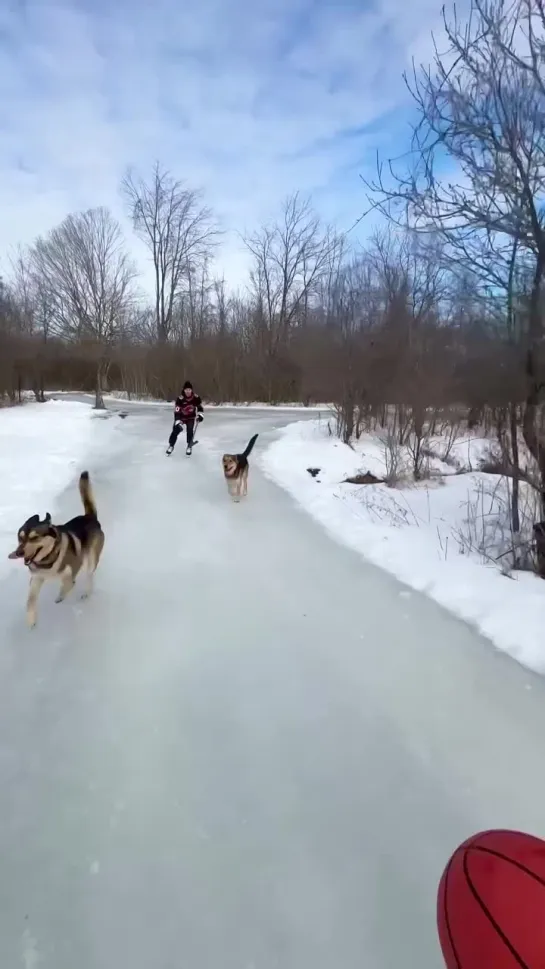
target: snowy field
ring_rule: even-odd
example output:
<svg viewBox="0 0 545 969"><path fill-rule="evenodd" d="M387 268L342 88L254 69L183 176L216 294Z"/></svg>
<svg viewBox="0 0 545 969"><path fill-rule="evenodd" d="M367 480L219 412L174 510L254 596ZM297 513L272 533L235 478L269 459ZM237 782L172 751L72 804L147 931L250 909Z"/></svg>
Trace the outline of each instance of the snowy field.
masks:
<svg viewBox="0 0 545 969"><path fill-rule="evenodd" d="M17 529L31 514L39 512L42 517L48 512L55 514L55 501L79 471L84 469L93 456L114 443L119 424L116 416L97 415L87 403L49 400L46 404L26 403L22 406L0 409L0 541L6 553L0 561L0 575L14 565L7 560L7 554L15 546Z"/></svg>
<svg viewBox="0 0 545 969"><path fill-rule="evenodd" d="M315 411L320 412L329 410L332 405L325 403L304 406L299 402L284 402L275 406L265 402L224 402L218 405L203 398L203 402L207 408L220 409L224 408L269 409L276 411L300 411L304 412ZM173 406L172 402L146 397L131 395L130 402L135 403L169 408ZM104 393L104 400L115 402L129 402L128 394L122 391L117 391L112 393Z"/></svg>
<svg viewBox="0 0 545 969"><path fill-rule="evenodd" d="M132 395L129 399L128 393L122 391L112 392L104 392L103 397L106 404L110 402L117 403L129 403L159 407L168 408L172 407L172 402L157 399L147 396ZM46 396L61 394L71 394L77 392L64 389L55 389L46 391ZM93 395L86 394L91 397Z"/></svg>
<svg viewBox="0 0 545 969"><path fill-rule="evenodd" d="M545 675L545 585L530 572L510 572L508 567L511 538L508 532L506 506L508 498L503 478L475 470L492 445L489 440L468 436L453 443L448 464L432 457L427 463L427 480L414 485L403 466L397 468L398 481L394 488L385 484L355 485L341 483L345 478L369 471L377 477L386 477L389 460L386 436L363 436L352 449L330 434L327 420L291 423L261 457L262 468L268 476L289 491L296 500L336 538L415 589L424 592L458 616L471 623L495 645L528 668ZM445 443L437 439L430 443L440 456ZM319 468L320 472L314 479L306 469Z"/></svg>
<svg viewBox="0 0 545 969"><path fill-rule="evenodd" d="M293 411L310 412L314 411L319 412L328 412L331 408L331 404L325 403L311 404L306 406L298 402L284 402L281 404L272 404L265 402L253 402L224 402L220 404L207 403L207 407L223 408L268 409L275 411Z"/></svg>

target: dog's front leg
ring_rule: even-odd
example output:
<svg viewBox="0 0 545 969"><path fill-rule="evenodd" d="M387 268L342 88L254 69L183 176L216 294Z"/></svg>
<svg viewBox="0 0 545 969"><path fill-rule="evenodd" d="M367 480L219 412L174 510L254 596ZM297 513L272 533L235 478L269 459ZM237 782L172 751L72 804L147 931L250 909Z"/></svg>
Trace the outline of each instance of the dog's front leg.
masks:
<svg viewBox="0 0 545 969"><path fill-rule="evenodd" d="M58 603L62 602L72 589L74 585L74 577L71 569L66 567L61 579L61 588L59 594L54 602Z"/></svg>
<svg viewBox="0 0 545 969"><path fill-rule="evenodd" d="M241 497L242 476L239 475L232 480L232 489L231 496L234 502L239 502Z"/></svg>
<svg viewBox="0 0 545 969"><path fill-rule="evenodd" d="M30 628L34 628L37 621L37 602L44 580L39 576L32 576L30 582L29 593L28 593L26 613L27 622Z"/></svg>

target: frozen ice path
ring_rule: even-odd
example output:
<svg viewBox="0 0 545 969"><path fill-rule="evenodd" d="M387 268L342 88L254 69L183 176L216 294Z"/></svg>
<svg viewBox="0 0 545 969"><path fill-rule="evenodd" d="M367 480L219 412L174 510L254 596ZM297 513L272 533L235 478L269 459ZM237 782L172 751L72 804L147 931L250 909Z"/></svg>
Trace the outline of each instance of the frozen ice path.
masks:
<svg viewBox="0 0 545 969"><path fill-rule="evenodd" d="M37 630L24 628L25 574L16 566L0 587L3 638L0 654L0 965L6 969L405 969L440 969L434 922L436 880L456 842L482 827L506 825L545 834L545 688L543 682L495 651L469 628L334 542L252 465L248 501L234 506L228 499L218 461L223 448L240 449L257 429L261 448L290 414L210 411L191 459L179 447L170 460L163 455L171 414L159 408L132 407L123 427L127 448L91 471L107 542L92 601L54 604L52 590L43 594ZM79 508L75 483L62 498L67 518Z"/></svg>

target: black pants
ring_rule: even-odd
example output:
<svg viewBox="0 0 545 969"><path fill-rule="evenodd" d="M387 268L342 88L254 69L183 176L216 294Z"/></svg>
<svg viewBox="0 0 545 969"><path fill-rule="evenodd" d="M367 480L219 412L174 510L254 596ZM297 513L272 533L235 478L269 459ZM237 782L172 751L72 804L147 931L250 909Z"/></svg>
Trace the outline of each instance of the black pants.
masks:
<svg viewBox="0 0 545 969"><path fill-rule="evenodd" d="M194 419L186 422L178 422L173 425L173 428L169 438L169 446L173 448L175 446L177 439L183 428L185 425L186 431L186 439L188 448L192 446L194 438L195 423Z"/></svg>

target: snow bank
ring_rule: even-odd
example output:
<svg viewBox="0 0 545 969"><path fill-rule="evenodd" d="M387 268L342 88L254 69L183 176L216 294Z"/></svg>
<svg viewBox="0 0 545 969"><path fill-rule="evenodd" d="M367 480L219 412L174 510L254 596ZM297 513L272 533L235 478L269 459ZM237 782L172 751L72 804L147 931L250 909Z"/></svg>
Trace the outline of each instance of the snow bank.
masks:
<svg viewBox="0 0 545 969"><path fill-rule="evenodd" d="M273 405L265 402L231 402L213 403L203 398L204 407L218 409L226 408L230 409L235 408L256 409L260 410L267 409L278 411L300 411L304 412L313 411L320 412L329 410L331 405L324 403L305 406L300 402L285 402ZM124 390L111 393L104 393L104 400L109 401L129 403L135 403L153 406L173 407L173 401L167 401L146 397L140 397L131 395L130 399Z"/></svg>
<svg viewBox="0 0 545 969"><path fill-rule="evenodd" d="M113 443L115 432L118 428L115 418L104 420L86 404L76 402L51 400L44 404L29 403L22 406L0 409L0 544L3 551L0 557L0 573L9 566L7 556L14 546L18 527L33 513L55 512L55 500L76 475L87 466L94 456Z"/></svg>
<svg viewBox="0 0 545 969"><path fill-rule="evenodd" d="M327 403L304 405L300 402L284 402L280 404L273 404L258 401L256 402L223 402L219 404L206 402L206 407L223 408L239 408L263 410L284 411L319 412L330 411L332 405Z"/></svg>
<svg viewBox="0 0 545 969"><path fill-rule="evenodd" d="M133 403L141 405L165 407L172 408L174 402L170 402L149 397L142 397L131 395L129 399L127 392L121 391L111 393L104 393L103 397L106 404L108 401L126 403Z"/></svg>
<svg viewBox="0 0 545 969"><path fill-rule="evenodd" d="M320 421L296 422L283 429L279 438L261 455L262 470L285 489L336 538L415 589L425 593L461 618L475 625L485 637L526 667L545 675L545 584L530 573L501 574L501 560L488 552L488 558L460 536L470 533L476 507L484 529L500 529L501 478L479 473L457 474L441 461L433 462L435 471L442 471L444 476L417 485L389 488L385 485L341 485L342 479L367 470L379 477L385 474L384 446L376 437L364 436L354 450L330 435L326 424ZM470 438L453 445L450 458L475 468L479 458L490 446L490 442ZM306 468L321 468L315 480Z"/></svg>
<svg viewBox="0 0 545 969"><path fill-rule="evenodd" d="M226 408L239 408L263 410L288 411L300 411L305 412L314 411L318 413L331 411L332 404L325 403L314 404L306 406L300 402L284 402L280 404L272 404L265 402L230 402L214 403L203 398L204 407L217 409ZM175 401L167 401L146 396L133 395L129 397L126 391L103 392L104 402L130 403L142 405L172 408ZM61 389L47 391L48 394L54 394L77 393L74 391L66 391Z"/></svg>

